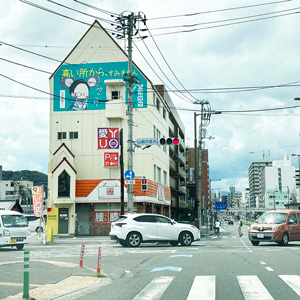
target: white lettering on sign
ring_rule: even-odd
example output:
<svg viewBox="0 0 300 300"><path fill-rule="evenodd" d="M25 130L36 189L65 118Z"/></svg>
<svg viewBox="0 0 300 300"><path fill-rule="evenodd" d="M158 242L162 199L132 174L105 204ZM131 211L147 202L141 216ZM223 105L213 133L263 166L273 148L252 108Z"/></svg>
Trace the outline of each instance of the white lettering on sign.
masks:
<svg viewBox="0 0 300 300"><path fill-rule="evenodd" d="M144 103L143 102L143 84L139 84L138 89L138 93L137 97L138 103L138 107L143 107Z"/></svg>

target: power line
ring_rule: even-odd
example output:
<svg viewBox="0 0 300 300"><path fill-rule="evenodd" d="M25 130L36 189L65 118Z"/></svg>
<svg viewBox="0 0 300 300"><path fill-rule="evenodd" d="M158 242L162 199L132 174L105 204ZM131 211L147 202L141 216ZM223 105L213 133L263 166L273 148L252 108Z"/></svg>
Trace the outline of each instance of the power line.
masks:
<svg viewBox="0 0 300 300"><path fill-rule="evenodd" d="M173 87L177 90L176 86L174 85L162 69L151 52L146 44L142 38L142 41L148 51L155 63L158 67L165 77ZM185 96L182 92L179 92L183 97L187 99L188 100L184 100L191 103L193 102L193 101ZM136 47L138 46L134 43ZM180 97L181 99L183 98L181 97ZM144 59L144 56L143 57Z"/></svg>
<svg viewBox="0 0 300 300"><path fill-rule="evenodd" d="M203 25L219 23L245 19L253 18L262 16L278 14L284 12L298 10L300 7L296 7L296 8L289 9L273 12L266 13L253 15L249 16L233 18L229 19L219 20L214 21L206 22L191 24L182 25L170 26L163 27L151 28L151 30L170 29L174 28L189 27L193 27ZM141 31L146 31L146 29L145 29Z"/></svg>
<svg viewBox="0 0 300 300"><path fill-rule="evenodd" d="M183 85L174 72L167 61L166 60L164 56L161 51L152 35L147 26L148 25L145 25L151 37L159 52L163 58L163 59L174 76L179 83L190 96L196 100L197 100Z"/></svg>
<svg viewBox="0 0 300 300"><path fill-rule="evenodd" d="M14 64L27 68L37 71L49 74L53 74L50 72L46 71L32 67L25 65L15 62L1 58L0 58L1 60Z"/></svg>
<svg viewBox="0 0 300 300"><path fill-rule="evenodd" d="M276 18L285 16L292 15L300 13L300 10L299 12L295 12L291 13L283 14L276 16L267 17L244 21L236 22L225 24L218 25L206 27L194 29L189 30L175 31L166 33L156 34L152 36L159 36L175 34L180 33L187 33L202 30L204 30L216 28L228 26L240 24L257 21L268 19Z"/></svg>
<svg viewBox="0 0 300 300"><path fill-rule="evenodd" d="M113 17L117 17L119 14L105 10L101 9L91 5L85 3L77 0L72 0L83 5L90 8L94 9L98 11L112 16Z"/></svg>
<svg viewBox="0 0 300 300"><path fill-rule="evenodd" d="M87 23L73 18L60 13L54 11L42 6L36 4L26 0L18 0L26 4L32 6L41 10L43 10L50 13L63 17L68 19L85 25L89 26L91 25ZM118 32L110 29L104 28L108 31L116 33ZM102 28L98 28L101 29L102 31Z"/></svg>
<svg viewBox="0 0 300 300"><path fill-rule="evenodd" d="M204 14L220 12L234 10L242 9L246 8L250 8L260 6L264 6L268 5L281 3L285 2L289 2L292 0L285 0L283 1L279 1L264 3L253 5L242 6L238 7L228 8L216 10L201 12L186 14L169 16L152 18L151 19L147 19L147 21L150 20L163 19L168 18L183 17L187 17ZM75 1L77 0L73 0Z"/></svg>
<svg viewBox="0 0 300 300"><path fill-rule="evenodd" d="M56 2L52 0L46 0L49 2L65 8L79 13L96 19L110 24L110 25L114 25L113 26L117 24L117 22L108 20L106 19L97 17L97 16L82 12L78 10L74 9L70 7ZM113 23L115 24L112 24Z"/></svg>

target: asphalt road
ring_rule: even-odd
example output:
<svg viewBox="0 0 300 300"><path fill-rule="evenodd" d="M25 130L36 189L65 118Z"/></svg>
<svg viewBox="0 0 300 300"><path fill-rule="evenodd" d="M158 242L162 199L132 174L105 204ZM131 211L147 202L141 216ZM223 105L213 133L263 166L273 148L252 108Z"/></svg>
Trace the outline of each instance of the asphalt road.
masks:
<svg viewBox="0 0 300 300"><path fill-rule="evenodd" d="M64 296L58 296L40 299L116 299L120 300L157 299L168 300L172 299L205 300L219 299L224 300L252 300L256 299L263 300L274 299L283 300L287 299L292 300L300 299L300 270L299 266L300 242L292 242L286 247L282 247L275 244L262 244L258 246L252 246L246 235L247 227L243 226L244 237L238 237L236 225L222 225L220 237L207 237L189 247L179 246L175 247L165 244L145 244L137 248L125 248L106 238L91 237L76 239L58 239L54 245L43 245L36 240L26 247L30 252L31 261L30 270L30 280L32 291L45 284L54 284L68 277L81 275L90 277L96 270L98 248L101 246L101 273L107 274L108 278L102 282L74 291L69 292ZM4 298L22 291L22 285L23 271L23 252L4 248L0 252L0 297ZM80 241L86 241L86 251L83 264L85 268L78 268L80 247Z"/></svg>

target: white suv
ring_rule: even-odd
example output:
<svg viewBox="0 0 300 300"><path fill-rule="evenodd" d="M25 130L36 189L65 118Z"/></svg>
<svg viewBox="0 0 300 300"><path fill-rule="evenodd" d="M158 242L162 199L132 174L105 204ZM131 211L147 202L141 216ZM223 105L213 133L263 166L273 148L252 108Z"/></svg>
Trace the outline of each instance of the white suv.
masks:
<svg viewBox="0 0 300 300"><path fill-rule="evenodd" d="M137 247L144 242L169 242L172 246L176 246L179 242L183 246L189 246L194 241L200 240L200 233L199 229L192 225L178 223L162 215L141 213L143 214L129 214L120 216L119 220L111 223L111 230L109 234L111 238L119 241L122 246Z"/></svg>

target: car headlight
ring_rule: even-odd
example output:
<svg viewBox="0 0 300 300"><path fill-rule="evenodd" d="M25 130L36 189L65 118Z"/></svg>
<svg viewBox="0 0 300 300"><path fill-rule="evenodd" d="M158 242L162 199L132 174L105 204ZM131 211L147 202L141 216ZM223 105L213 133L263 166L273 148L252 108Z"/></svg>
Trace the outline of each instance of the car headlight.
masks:
<svg viewBox="0 0 300 300"><path fill-rule="evenodd" d="M10 231L6 229L3 230L3 235L6 236L10 236Z"/></svg>
<svg viewBox="0 0 300 300"><path fill-rule="evenodd" d="M29 237L31 233L30 228L28 228L27 234Z"/></svg>
<svg viewBox="0 0 300 300"><path fill-rule="evenodd" d="M253 225L251 225L250 224L249 229L253 229Z"/></svg>
<svg viewBox="0 0 300 300"><path fill-rule="evenodd" d="M280 225L276 225L272 227L272 230L276 230L280 229Z"/></svg>

